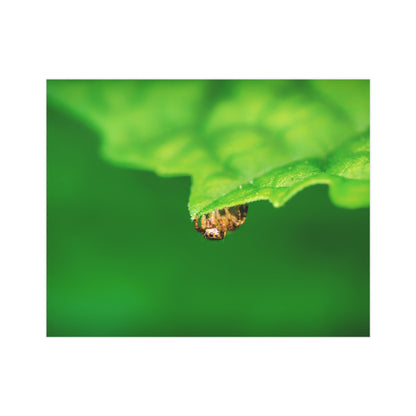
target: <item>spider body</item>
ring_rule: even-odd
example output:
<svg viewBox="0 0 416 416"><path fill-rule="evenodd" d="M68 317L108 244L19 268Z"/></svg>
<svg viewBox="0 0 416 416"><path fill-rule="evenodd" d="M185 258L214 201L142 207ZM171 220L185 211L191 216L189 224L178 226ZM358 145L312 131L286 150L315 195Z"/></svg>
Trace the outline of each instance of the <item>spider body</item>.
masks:
<svg viewBox="0 0 416 416"><path fill-rule="evenodd" d="M248 210L248 204L239 205L228 208L226 207L220 210L217 208L209 214L201 216L201 222L199 222L199 216L197 215L194 221L194 227L196 231L204 235L205 239L210 240L221 240L226 236L226 232L235 230L245 222Z"/></svg>

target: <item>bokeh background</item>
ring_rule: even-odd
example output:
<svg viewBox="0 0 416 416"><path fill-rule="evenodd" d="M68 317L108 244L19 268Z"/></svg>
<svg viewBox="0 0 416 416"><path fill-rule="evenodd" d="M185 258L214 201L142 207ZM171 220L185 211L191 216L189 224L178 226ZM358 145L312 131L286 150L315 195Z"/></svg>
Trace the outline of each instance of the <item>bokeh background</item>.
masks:
<svg viewBox="0 0 416 416"><path fill-rule="evenodd" d="M47 116L47 336L369 336L369 209L348 210L333 206L329 200L327 186L314 186L298 194L283 207L276 209L266 200L250 204L246 224L220 242L207 241L194 231L187 207L190 185L190 177L162 178L150 172L120 168L103 161L99 155L100 138L95 131L63 111L48 104Z"/></svg>

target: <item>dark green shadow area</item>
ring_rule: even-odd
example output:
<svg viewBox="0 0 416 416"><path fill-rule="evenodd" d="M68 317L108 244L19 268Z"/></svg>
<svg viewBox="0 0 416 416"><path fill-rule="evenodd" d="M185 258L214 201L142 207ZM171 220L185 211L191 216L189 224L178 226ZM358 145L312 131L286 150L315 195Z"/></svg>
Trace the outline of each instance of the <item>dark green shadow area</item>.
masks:
<svg viewBox="0 0 416 416"><path fill-rule="evenodd" d="M369 209L348 210L335 207L329 202L327 186L313 187L302 192L281 208L275 210L269 202L251 203L246 223L238 230L219 242L206 241L194 231L187 209L190 183L189 178L161 178L148 172L118 168L102 160L99 155L99 136L85 125L50 106L48 110L47 233L47 336L369 336Z"/></svg>

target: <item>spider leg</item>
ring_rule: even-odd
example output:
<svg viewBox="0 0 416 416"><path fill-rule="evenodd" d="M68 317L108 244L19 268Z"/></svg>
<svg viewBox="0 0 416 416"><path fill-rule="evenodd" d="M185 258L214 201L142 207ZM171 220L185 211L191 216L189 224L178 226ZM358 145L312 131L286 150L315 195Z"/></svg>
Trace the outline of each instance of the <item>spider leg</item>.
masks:
<svg viewBox="0 0 416 416"><path fill-rule="evenodd" d="M216 227L217 223L215 219L215 212L211 212L210 216L208 220L208 226L209 228L214 227Z"/></svg>
<svg viewBox="0 0 416 416"><path fill-rule="evenodd" d="M197 232L201 232L201 229L199 225L199 217L197 213L195 220L194 218L194 228Z"/></svg>
<svg viewBox="0 0 416 416"><path fill-rule="evenodd" d="M224 208L226 215L227 219L229 223L230 229L232 231L236 229L237 229L240 224L240 222L235 220L229 211L227 207Z"/></svg>
<svg viewBox="0 0 416 416"><path fill-rule="evenodd" d="M239 210L241 218L240 223L241 226L245 221L247 216L248 209L248 205L247 203L242 206L240 206L240 210Z"/></svg>
<svg viewBox="0 0 416 416"><path fill-rule="evenodd" d="M215 211L217 222L220 226L220 231L224 232L224 236L227 229L227 228L226 224L225 224L223 219L220 214L218 208L216 208ZM218 229L218 224L217 227Z"/></svg>
<svg viewBox="0 0 416 416"><path fill-rule="evenodd" d="M202 217L201 222L201 226L199 226L199 216L197 215L194 221L194 227L196 231L202 234L204 234L205 230L205 216Z"/></svg>

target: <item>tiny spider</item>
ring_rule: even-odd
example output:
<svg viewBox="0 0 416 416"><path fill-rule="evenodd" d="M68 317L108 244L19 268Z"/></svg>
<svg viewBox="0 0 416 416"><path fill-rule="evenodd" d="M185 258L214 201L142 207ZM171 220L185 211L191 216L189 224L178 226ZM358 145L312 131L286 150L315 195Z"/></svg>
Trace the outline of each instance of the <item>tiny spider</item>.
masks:
<svg viewBox="0 0 416 416"><path fill-rule="evenodd" d="M204 235L205 239L212 240L222 240L225 236L227 231L234 231L245 222L248 210L248 204L244 204L218 210L217 208L207 216L203 215L201 219L201 223L199 226L199 217L197 215L194 221L194 227L196 231Z"/></svg>

